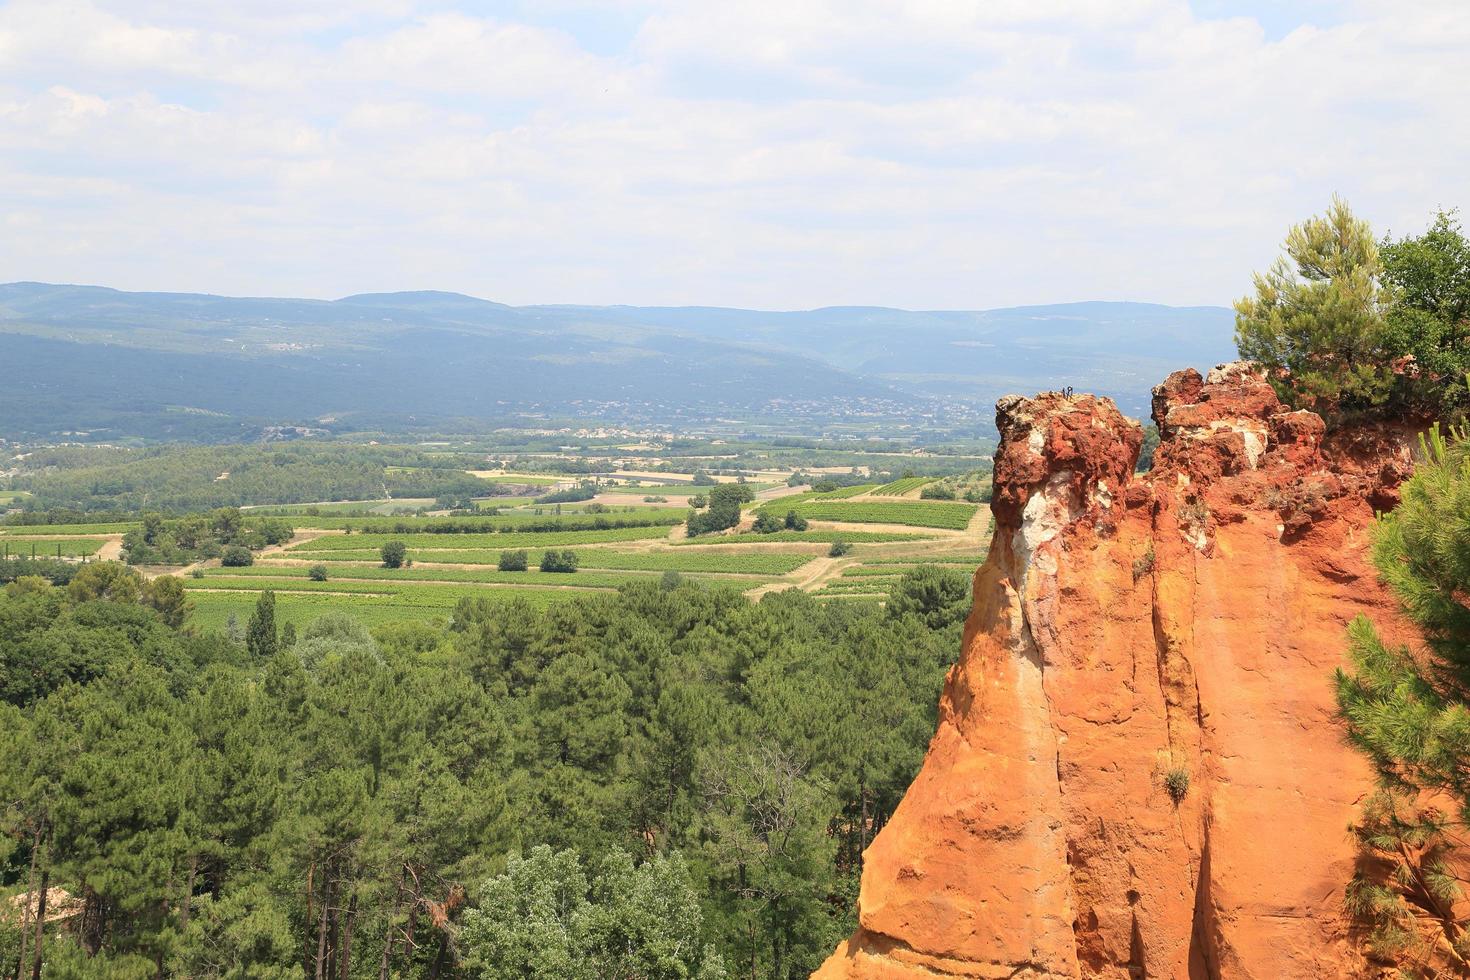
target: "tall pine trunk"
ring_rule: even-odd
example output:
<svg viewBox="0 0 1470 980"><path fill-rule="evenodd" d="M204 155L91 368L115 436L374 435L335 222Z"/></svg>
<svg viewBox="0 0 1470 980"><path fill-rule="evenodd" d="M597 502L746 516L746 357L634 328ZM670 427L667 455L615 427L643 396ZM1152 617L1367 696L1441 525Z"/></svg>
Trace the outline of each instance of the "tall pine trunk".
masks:
<svg viewBox="0 0 1470 980"><path fill-rule="evenodd" d="M331 896L331 881L330 876L323 873L323 890L318 928L316 957L314 967L314 974L315 980L325 980L326 975L325 970L326 964L328 933L328 912Z"/></svg>
<svg viewBox="0 0 1470 980"><path fill-rule="evenodd" d="M349 980L350 972L350 964L355 918L357 910L357 896L354 892L350 900L346 916L340 961L340 980Z"/></svg>
<svg viewBox="0 0 1470 980"><path fill-rule="evenodd" d="M35 835L30 857L26 891L27 899L24 906L20 938L20 947L14 974L15 980L22 980L27 960L27 946L30 934L32 908L37 901L35 890L35 878L38 854L40 849L41 829L38 824Z"/></svg>
<svg viewBox="0 0 1470 980"><path fill-rule="evenodd" d="M384 946L380 961L379 980L388 980L389 968L396 939L396 920L401 911L401 906L404 888L404 883L407 872L406 867L400 873L391 913L388 920Z"/></svg>
<svg viewBox="0 0 1470 980"><path fill-rule="evenodd" d="M46 907L46 900L49 887L49 866L43 865L38 896L35 928L34 951L32 965L32 980L41 980L43 961L44 928Z"/></svg>
<svg viewBox="0 0 1470 980"><path fill-rule="evenodd" d="M426 980L437 980L443 966L448 957L449 945L449 934L447 924L445 930L441 932L439 948L428 974Z"/></svg>
<svg viewBox="0 0 1470 980"><path fill-rule="evenodd" d="M305 924L302 953L303 974L308 974L312 971L313 960L311 952L313 933L314 911L314 892L315 862L309 865L306 880L306 907L304 919Z"/></svg>
<svg viewBox="0 0 1470 980"><path fill-rule="evenodd" d="M340 891L341 879L334 877L330 883L331 891L334 900L330 907L328 934L328 952L325 970L325 976L330 978L335 976L337 962L340 952L339 932L340 928L340 910L339 906L341 895Z"/></svg>

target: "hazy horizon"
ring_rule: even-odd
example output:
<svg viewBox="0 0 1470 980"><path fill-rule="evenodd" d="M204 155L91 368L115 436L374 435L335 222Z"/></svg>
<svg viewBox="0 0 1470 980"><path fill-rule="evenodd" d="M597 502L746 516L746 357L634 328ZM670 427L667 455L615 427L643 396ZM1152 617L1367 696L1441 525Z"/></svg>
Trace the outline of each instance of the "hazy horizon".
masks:
<svg viewBox="0 0 1470 980"><path fill-rule="evenodd" d="M532 301L524 303L506 303L492 296L482 296L460 291L411 287L373 290L334 296L288 294L280 291L251 294L207 292L187 289L129 289L98 282L50 282L20 279L0 282L0 286L34 286L108 290L121 293L168 295L195 295L221 299L301 300L331 303L367 296L395 296L421 294L439 294L464 298L521 309L540 307L607 309L715 309L759 313L808 313L826 310L859 309L888 310L907 313L980 313L1055 307L1094 305L1153 306L1169 309L1228 309L1230 304L1173 304L1144 299L1083 299L1056 301L1041 300L991 307L949 308L913 308L867 304L835 303L799 308L769 308L717 305L705 303L665 304L619 301L604 303L576 303L549 301Z"/></svg>

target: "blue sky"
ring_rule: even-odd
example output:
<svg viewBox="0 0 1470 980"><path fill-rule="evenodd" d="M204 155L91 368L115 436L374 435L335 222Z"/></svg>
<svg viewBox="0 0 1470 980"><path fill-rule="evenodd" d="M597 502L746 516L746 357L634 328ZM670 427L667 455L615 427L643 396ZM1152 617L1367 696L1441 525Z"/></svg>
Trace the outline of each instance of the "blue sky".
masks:
<svg viewBox="0 0 1470 980"><path fill-rule="evenodd" d="M1094 298L1228 304L1272 258L1285 229L1341 193L1380 230L1415 231L1442 205L1470 204L1470 118L1461 101L1470 84L1470 5L1458 0L1302 0L1292 3L1161 0L749 0L731 3L394 0L10 0L0 9L0 278L100 283L127 288L332 297L360 291L440 287L509 302L712 304L785 309L844 303L961 309Z"/></svg>

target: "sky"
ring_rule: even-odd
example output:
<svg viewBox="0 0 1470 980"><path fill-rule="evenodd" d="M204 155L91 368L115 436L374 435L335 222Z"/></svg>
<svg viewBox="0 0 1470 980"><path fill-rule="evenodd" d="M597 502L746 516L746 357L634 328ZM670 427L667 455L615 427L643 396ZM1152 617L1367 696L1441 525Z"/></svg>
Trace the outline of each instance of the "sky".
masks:
<svg viewBox="0 0 1470 980"><path fill-rule="evenodd" d="M503 302L734 306L778 310L849 304L961 310L1092 299L1227 305L1275 255L1287 228L1341 195L1382 234L1420 231L1439 207L1470 206L1470 4L1462 0L974 0L765 0L668 2L543 0L0 0L0 279L90 283L132 289L322 297L403 289L449 289Z"/></svg>

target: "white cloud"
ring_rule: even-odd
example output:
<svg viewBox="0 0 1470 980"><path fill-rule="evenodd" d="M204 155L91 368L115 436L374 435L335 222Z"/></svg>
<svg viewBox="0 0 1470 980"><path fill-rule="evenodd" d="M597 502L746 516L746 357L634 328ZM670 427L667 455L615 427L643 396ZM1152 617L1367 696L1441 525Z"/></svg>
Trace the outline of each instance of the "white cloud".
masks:
<svg viewBox="0 0 1470 980"><path fill-rule="evenodd" d="M1470 14L1457 3L1313 5L1284 31L1243 16L1206 20L1179 0L1017 0L981 4L816 0L618 4L618 15L643 17L626 39L588 37L601 6L554 0L458 5L446 0L204 2L16 0L0 6L0 248L7 277L99 282L126 287L324 295L395 288L453 288L509 302L689 302L774 307L873 302L935 309L1101 297L1226 303L1271 256L1285 228L1340 191L1381 227L1403 231L1424 223L1436 204L1470 203L1463 162L1470 150L1470 121L1458 103L1469 79Z"/></svg>

